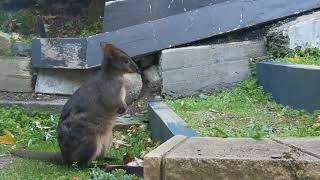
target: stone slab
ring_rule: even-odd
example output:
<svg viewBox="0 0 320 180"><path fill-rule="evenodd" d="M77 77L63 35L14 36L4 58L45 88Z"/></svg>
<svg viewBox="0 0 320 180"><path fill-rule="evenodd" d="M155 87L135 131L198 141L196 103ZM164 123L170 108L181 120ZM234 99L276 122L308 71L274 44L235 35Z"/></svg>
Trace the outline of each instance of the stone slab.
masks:
<svg viewBox="0 0 320 180"><path fill-rule="evenodd" d="M160 62L160 72L162 79L162 93L170 96L177 97L195 95L201 93L210 93L216 90L220 90L224 88L229 87L246 78L249 72L249 62L251 58L256 58L265 55L265 41L261 40L259 41L251 41L237 42L222 44L216 44L209 46L196 46L171 49L162 51Z"/></svg>
<svg viewBox="0 0 320 180"><path fill-rule="evenodd" d="M2 32L0 30L0 49L7 49L11 48L11 46L10 35Z"/></svg>
<svg viewBox="0 0 320 180"><path fill-rule="evenodd" d="M320 12L318 11L313 13L301 16L275 27L271 28L267 34L269 49L274 55L283 55L289 49L293 49L297 47L301 47L303 48L308 46L311 47L320 47Z"/></svg>
<svg viewBox="0 0 320 180"><path fill-rule="evenodd" d="M35 87L35 92L37 93L54 94L71 95L84 83L91 77L96 73L96 70L80 70L52 69L39 69L38 72L37 79Z"/></svg>
<svg viewBox="0 0 320 180"><path fill-rule="evenodd" d="M55 94L66 95L71 95L83 84L90 79L93 75L97 73L97 68L93 69L82 69L84 70L78 69L39 69L38 72L37 79L35 87L35 93ZM142 79L140 74L136 73L128 73L124 75L124 82L127 91L126 96L126 101L128 105L138 98L142 89Z"/></svg>
<svg viewBox="0 0 320 180"><path fill-rule="evenodd" d="M285 63L269 62L261 62L257 64L257 76L259 84L263 87L263 90L267 93L271 93L273 99L279 103L284 105L289 106L295 109L304 109L309 111L313 111L320 108L320 66L301 65L297 65Z"/></svg>
<svg viewBox="0 0 320 180"><path fill-rule="evenodd" d="M144 157L144 179L147 180L160 180L161 178L161 165L162 157L172 150L184 141L187 137L179 135L176 135L167 141L162 144L157 148L149 153Z"/></svg>
<svg viewBox="0 0 320 180"><path fill-rule="evenodd" d="M67 99L58 99L60 100L42 101L14 101L4 100L0 100L0 106L9 106L14 105L21 106L27 109L27 110L36 111L45 111L51 113L60 114L62 109L64 105L67 101Z"/></svg>
<svg viewBox="0 0 320 180"><path fill-rule="evenodd" d="M287 138L276 138L275 140L287 145L293 146L313 156L320 158L320 138L318 137L313 137L295 138L289 137Z"/></svg>
<svg viewBox="0 0 320 180"><path fill-rule="evenodd" d="M32 92L33 89L31 83L32 83L32 79L30 67L30 58L18 57L0 57L0 90L2 91L15 92Z"/></svg>
<svg viewBox="0 0 320 180"><path fill-rule="evenodd" d="M163 159L162 166L163 179L169 180L174 179L182 179L186 180L201 179L214 179L218 180L222 179L235 180L286 179L313 179L315 180L320 178L320 159L314 157L268 139L258 140L242 138L220 138L192 137L185 141L176 148L168 153Z"/></svg>
<svg viewBox="0 0 320 180"><path fill-rule="evenodd" d="M151 101L148 105L149 125L151 129L151 135L153 140L155 141L159 141L163 142L166 141L176 135L183 135L188 137L197 136L198 134L196 131L188 127L184 120L183 120L164 103L165 102L159 101Z"/></svg>
<svg viewBox="0 0 320 180"><path fill-rule="evenodd" d="M314 0L303 1L299 0L259 0L251 1L235 0L233 1L226 1L222 3L211 5L159 19L109 32L91 36L86 39L71 39L69 44L66 39L50 39L51 42L41 43L49 40L47 39L38 39L33 42L33 55L32 59L34 67L41 68L65 68L84 69L99 66L101 62L103 53L100 47L100 42L107 42L112 43L133 57L143 55L180 45L193 42L236 30L253 26L289 16L320 7L320 0ZM225 12L230 12L222 18L220 14L225 14ZM76 43L76 46L71 45Z"/></svg>

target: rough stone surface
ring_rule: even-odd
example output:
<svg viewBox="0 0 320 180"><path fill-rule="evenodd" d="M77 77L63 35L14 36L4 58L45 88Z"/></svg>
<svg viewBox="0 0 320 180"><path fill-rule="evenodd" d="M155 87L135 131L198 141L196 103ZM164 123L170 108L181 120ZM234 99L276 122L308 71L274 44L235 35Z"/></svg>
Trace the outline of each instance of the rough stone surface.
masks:
<svg viewBox="0 0 320 180"><path fill-rule="evenodd" d="M18 57L0 57L0 90L2 91L17 92L32 92L32 88L31 83L32 77L30 73L30 58Z"/></svg>
<svg viewBox="0 0 320 180"><path fill-rule="evenodd" d="M96 70L77 70L55 69L39 69L37 80L35 88L35 92L39 93L54 94L70 95L74 93L77 89L91 77L96 73ZM125 74L125 84L127 88L127 93L126 100L128 104L131 104L133 100L137 99L141 91L142 87L142 82L141 75L136 73Z"/></svg>
<svg viewBox="0 0 320 180"><path fill-rule="evenodd" d="M139 96L141 92L142 88L142 79L140 74L136 73L129 73L124 75L125 80L125 84L127 91L126 98L126 102L128 105L132 103L134 100L138 99Z"/></svg>
<svg viewBox="0 0 320 180"><path fill-rule="evenodd" d="M155 65L152 66L147 69L143 71L144 79L146 80L147 84L148 87L155 90L160 90L161 88L161 78L159 72L159 68Z"/></svg>
<svg viewBox="0 0 320 180"><path fill-rule="evenodd" d="M55 94L70 95L74 93L81 85L82 84L88 80L96 71L90 70L92 71L86 70L75 70L53 69L39 69L35 88L35 92L38 93Z"/></svg>
<svg viewBox="0 0 320 180"><path fill-rule="evenodd" d="M57 68L78 69L84 69L89 67L89 63L86 63L86 58L87 40L84 38L49 38L47 39L34 39L32 43L32 62L34 67L39 68ZM97 67L100 63L102 58L100 58L98 63L95 64ZM101 46L97 46L98 49ZM89 56L88 58L93 59Z"/></svg>
<svg viewBox="0 0 320 180"><path fill-rule="evenodd" d="M6 49L11 48L10 36L7 34L0 31L0 49Z"/></svg>
<svg viewBox="0 0 320 180"><path fill-rule="evenodd" d="M157 148L149 153L144 157L144 179L147 180L160 180L161 178L161 173L160 175L161 169L161 163L162 157L181 143L187 138L184 136L178 135L173 137L164 143L162 144Z"/></svg>
<svg viewBox="0 0 320 180"><path fill-rule="evenodd" d="M31 47L27 44L23 42L18 41L18 42L13 43L11 48L12 50L13 55L18 56L30 56L31 54Z"/></svg>
<svg viewBox="0 0 320 180"><path fill-rule="evenodd" d="M307 153L311 153L310 154L319 158L320 158L320 138L316 137L299 138L295 138L289 137L291 138L277 138L276 140L284 144L290 145L298 148L302 150Z"/></svg>
<svg viewBox="0 0 320 180"><path fill-rule="evenodd" d="M283 23L279 26L274 27L270 29L267 36L268 38L268 48L273 54L277 55L281 55L285 53L286 49L293 49L297 47L306 47L306 45L313 47L320 47L320 12L314 12L314 13L306 15L301 16L293 20L286 23Z"/></svg>
<svg viewBox="0 0 320 180"><path fill-rule="evenodd" d="M320 178L320 159L309 155L286 146L267 139L261 140L257 140L242 138L201 138L196 137L188 139L183 143L163 157L162 171L165 180L178 179L192 180L195 179L216 179L241 180L284 179L313 179L315 180Z"/></svg>
<svg viewBox="0 0 320 180"><path fill-rule="evenodd" d="M171 49L162 51L160 62L160 72L162 80L162 93L168 95L176 97L183 96L194 95L200 93L211 93L212 91L231 86L244 79L248 75L249 69L249 62L250 58L256 58L265 55L265 43L262 39L261 41L251 41L237 42L222 44L217 44L210 46L200 46L181 48Z"/></svg>

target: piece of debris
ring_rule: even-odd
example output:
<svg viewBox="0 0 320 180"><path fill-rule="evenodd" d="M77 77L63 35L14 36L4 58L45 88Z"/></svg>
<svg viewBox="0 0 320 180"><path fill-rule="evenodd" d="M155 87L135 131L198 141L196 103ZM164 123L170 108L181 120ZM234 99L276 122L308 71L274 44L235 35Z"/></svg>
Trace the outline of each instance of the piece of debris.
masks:
<svg viewBox="0 0 320 180"><path fill-rule="evenodd" d="M10 131L6 130L4 130L4 135L2 136L0 136L0 144L2 144L9 145L14 144L14 136Z"/></svg>

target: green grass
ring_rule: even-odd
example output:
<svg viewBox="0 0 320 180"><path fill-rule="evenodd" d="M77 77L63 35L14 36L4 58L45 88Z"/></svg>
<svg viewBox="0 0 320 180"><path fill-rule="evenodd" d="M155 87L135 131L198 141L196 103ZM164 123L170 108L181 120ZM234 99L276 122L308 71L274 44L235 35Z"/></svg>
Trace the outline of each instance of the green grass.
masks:
<svg viewBox="0 0 320 180"><path fill-rule="evenodd" d="M11 148L26 148L30 150L53 151L58 151L58 145L56 139L56 128L58 121L58 116L49 114L42 112L28 112L21 108L14 106L10 107L0 108L0 137L5 130L9 131L14 135L15 141L14 145L0 145L0 154L6 154ZM71 167L53 164L48 162L15 158L12 164L5 168L0 170L0 179L72 179L74 176L80 179L93 176L94 177L104 177L104 179L113 179L123 173L121 171L113 173L104 173L96 168L88 169L80 169L75 166ZM123 155L127 153L134 157L139 157L144 150L148 148L153 148L158 145L150 141L150 132L147 128L133 126L126 132L121 133L124 137L125 142L131 145L131 147L121 147L117 148L113 147L105 153L109 157L114 157L120 160L111 163L118 163L122 162ZM137 177L124 175L119 179L137 179Z"/></svg>
<svg viewBox="0 0 320 180"><path fill-rule="evenodd" d="M278 62L291 63L298 64L313 65L320 66L320 49L318 48L307 48L304 50L294 50L289 53L286 57L274 59L274 61Z"/></svg>
<svg viewBox="0 0 320 180"><path fill-rule="evenodd" d="M271 100L270 96L266 96L256 82L255 78L251 76L233 89L224 91L210 96L190 97L176 100L168 99L166 101L169 106L185 120L189 126L195 129L203 136L234 137L250 137L257 138L275 136L320 136L320 111L313 113L295 110L280 105Z"/></svg>

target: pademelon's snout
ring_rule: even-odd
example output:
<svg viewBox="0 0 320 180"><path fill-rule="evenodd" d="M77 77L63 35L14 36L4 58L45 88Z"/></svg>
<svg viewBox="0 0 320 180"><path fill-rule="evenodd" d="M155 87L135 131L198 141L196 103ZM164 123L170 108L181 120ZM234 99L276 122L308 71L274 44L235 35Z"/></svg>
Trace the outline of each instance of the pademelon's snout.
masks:
<svg viewBox="0 0 320 180"><path fill-rule="evenodd" d="M137 65L133 60L130 65L131 65L130 68L132 73L134 73L135 72L140 74L140 71L138 66Z"/></svg>

